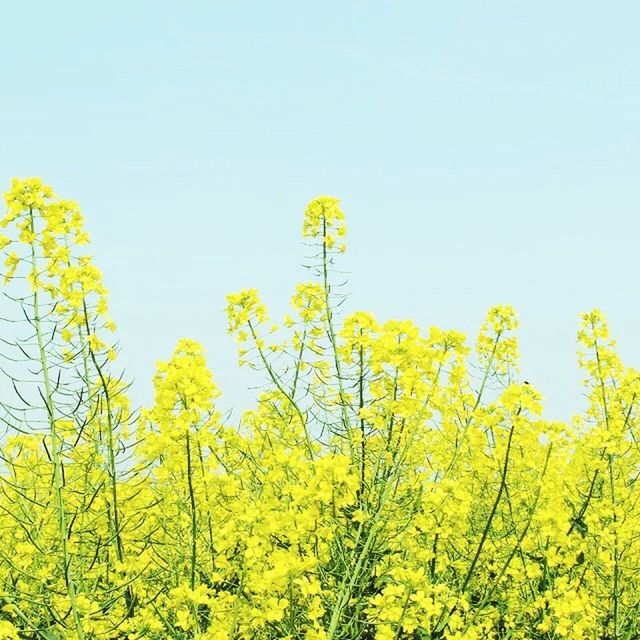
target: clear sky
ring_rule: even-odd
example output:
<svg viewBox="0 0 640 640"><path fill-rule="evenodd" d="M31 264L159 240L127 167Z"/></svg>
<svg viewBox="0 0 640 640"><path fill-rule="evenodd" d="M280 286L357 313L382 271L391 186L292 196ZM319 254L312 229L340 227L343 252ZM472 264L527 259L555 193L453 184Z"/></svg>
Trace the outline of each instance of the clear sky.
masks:
<svg viewBox="0 0 640 640"><path fill-rule="evenodd" d="M487 308L496 303L512 303L520 313L524 377L544 392L550 417L566 418L582 405L575 336L580 312L598 306L607 313L627 364L640 366L638 259L640 180L640 6L636 1L376 1L270 2L208 0L5 3L1 7L0 183L5 187L12 176L43 176L61 196L79 201L90 225L96 261L105 273L123 351L121 361L135 381L134 398L148 402L155 360L168 357L179 336L201 340L229 405L247 405L253 378L236 367L235 345L225 332L225 294L256 285L276 315L284 311L294 283L302 277L301 214L310 198L325 193L340 197L349 222L349 251L342 266L351 273L348 308L375 311L381 319L400 317L475 333Z"/></svg>

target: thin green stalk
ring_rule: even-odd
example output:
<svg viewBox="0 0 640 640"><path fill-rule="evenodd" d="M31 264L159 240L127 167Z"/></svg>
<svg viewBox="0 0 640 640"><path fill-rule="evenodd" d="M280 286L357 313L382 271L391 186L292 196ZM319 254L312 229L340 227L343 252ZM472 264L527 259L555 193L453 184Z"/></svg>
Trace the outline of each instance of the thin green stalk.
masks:
<svg viewBox="0 0 640 640"><path fill-rule="evenodd" d="M515 428L515 421L512 421L511 427L509 433L506 451L500 481L499 490L493 504L474 557L463 582L461 589L462 593L465 591L471 579L487 538L500 501L505 488L512 441Z"/></svg>
<svg viewBox="0 0 640 640"><path fill-rule="evenodd" d="M332 348L334 363L338 385L343 425L346 432L348 432L350 427L350 422L347 410L347 404L345 396L341 363L338 355L336 335L333 322L333 312L330 300L330 286L328 274L328 257L326 241L325 240L327 231L326 218L323 217L322 269L324 300L327 328L327 332Z"/></svg>
<svg viewBox="0 0 640 640"><path fill-rule="evenodd" d="M186 436L187 477L191 517L191 547L190 570L190 586L191 590L195 590L195 575L197 548L197 532L196 509L195 496L193 484L193 477L189 431L187 429Z"/></svg>
<svg viewBox="0 0 640 640"><path fill-rule="evenodd" d="M63 492L64 481L63 476L61 449L54 411L53 396L49 372L49 365L44 343L37 282L38 278L38 271L35 244L33 240L30 244L31 250L31 272L34 284L33 301L33 308L34 312L33 323L35 329L42 372L45 389L45 401L51 438L51 454L54 467L53 482L56 508L58 519L58 532L62 549L62 568L78 640L84 640L85 636L77 603L76 587L72 569L72 557L69 551L67 536L67 525ZM30 231L35 234L33 211L30 207Z"/></svg>
<svg viewBox="0 0 640 640"><path fill-rule="evenodd" d="M618 639L619 615L619 585L620 575L617 522L616 503L616 496L614 480L613 461L613 454L607 453L608 472L611 496L612 518L614 529L614 548L613 552L614 560L614 570L612 590L613 610L613 638ZM608 432L610 427L608 407L604 377L602 371L602 364L597 340L596 338L594 345L600 388L602 399L605 424ZM592 327L595 332L595 327L592 321Z"/></svg>
<svg viewBox="0 0 640 640"><path fill-rule="evenodd" d="M336 635L341 619L343 610L351 599L354 588L357 582L372 545L378 532L381 514L386 502L390 485L387 481L377 510L373 518L366 538L354 567L350 576L346 567L336 602L333 608L327 633L326 640L332 640ZM362 531L363 522L361 523L360 532Z"/></svg>
<svg viewBox="0 0 640 640"><path fill-rule="evenodd" d="M540 482L537 488L535 497L532 505L529 510L526 523L509 555L503 564L499 573L494 579L491 587L482 600L476 607L474 614L466 628L471 626L481 611L482 607L489 601L499 586L501 581L517 552L522 549L522 544L528 532L536 512L540 497L542 488L542 482L546 474L550 458L553 444L550 444L547 449L547 453L540 478Z"/></svg>
<svg viewBox="0 0 640 640"><path fill-rule="evenodd" d="M613 456L609 453L608 458L609 477L612 507L612 517L614 529L614 548L613 552L614 558L614 570L612 590L613 610L613 638L616 640L619 636L619 602L620 594L619 590L620 574L619 539L617 523L616 502L616 496L614 480L613 463Z"/></svg>
<svg viewBox="0 0 640 640"><path fill-rule="evenodd" d="M210 500L209 491L207 485L205 468L204 463L204 457L200 443L200 442L197 443L198 459L200 463L200 467L205 497L205 501L207 512L207 518L209 541L209 548L211 560L211 571L215 572L215 552L213 530L210 505Z"/></svg>
<svg viewBox="0 0 640 640"><path fill-rule="evenodd" d="M289 394L282 384L280 380L273 370L266 357L263 350L259 345L259 340L254 327L250 320L248 326L262 362L272 381L276 386L280 392L288 401L297 414L299 418L305 434L305 441L311 460L316 456L313 450L311 438L309 433L306 419L295 399Z"/></svg>
<svg viewBox="0 0 640 640"><path fill-rule="evenodd" d="M470 581L473 576L479 559L489 534L491 527L494 518L503 493L505 489L510 453L515 426L515 420L512 420L508 438L504 461L501 474L499 489L484 527L482 535L470 566L463 581L460 591L464 593ZM436 629L442 624L445 613L444 610L436 625ZM450 617L452 613L456 610L456 605L447 611L446 615ZM448 622L445 623L441 630L447 627ZM520 413L519 409L516 415Z"/></svg>
<svg viewBox="0 0 640 640"><path fill-rule="evenodd" d="M120 519L120 512L117 483L117 470L115 448L115 432L111 402L111 396L107 380L98 361L95 352L87 339L87 346L91 360L98 374L105 401L107 422L107 458L109 482L113 512L113 532L115 543L116 556L119 562L123 564L125 556L122 538L122 527ZM127 617L131 617L134 613L135 600L132 588L128 586L124 594L127 607ZM87 307L85 298L83 300L84 325L88 336L91 332Z"/></svg>
<svg viewBox="0 0 640 640"><path fill-rule="evenodd" d="M365 489L366 453L366 440L365 421L361 416L360 421L360 450L360 483L358 491L358 501L362 501ZM359 349L359 367L358 390L358 404L360 413L364 406L364 354L362 344Z"/></svg>

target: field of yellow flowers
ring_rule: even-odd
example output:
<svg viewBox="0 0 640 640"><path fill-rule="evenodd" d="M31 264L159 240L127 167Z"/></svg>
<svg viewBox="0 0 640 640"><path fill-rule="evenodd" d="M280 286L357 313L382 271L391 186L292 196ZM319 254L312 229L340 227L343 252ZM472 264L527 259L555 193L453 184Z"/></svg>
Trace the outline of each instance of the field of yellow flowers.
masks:
<svg viewBox="0 0 640 640"><path fill-rule="evenodd" d="M275 327L254 289L228 296L228 329L238 340L241 362L262 372L265 386L237 425L223 420L216 406L219 393L198 342L179 340L170 359L157 365L154 406L136 412L129 403L127 379L118 372L115 330L101 273L86 251L88 236L77 203L60 199L39 179L13 180L1 222L0 247L5 255L4 292L16 314L2 322L0 477L0 639L76 639L326 640L635 639L640 637L640 375L619 361L603 315L597 309L583 315L578 338L589 408L568 424L541 420L541 395L518 377L517 315L508 305L491 308L472 347L460 332L420 327L409 321L378 322L369 312L338 318L341 296L331 277L347 233L338 199L320 196L304 212L303 235L314 255L309 281L298 284L291 300L292 314Z"/></svg>

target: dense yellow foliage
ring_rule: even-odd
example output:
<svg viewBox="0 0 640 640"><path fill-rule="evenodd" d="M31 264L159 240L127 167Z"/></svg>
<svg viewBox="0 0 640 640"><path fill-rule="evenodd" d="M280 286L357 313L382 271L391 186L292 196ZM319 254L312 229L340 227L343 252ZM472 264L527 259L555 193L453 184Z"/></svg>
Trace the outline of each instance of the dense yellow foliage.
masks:
<svg viewBox="0 0 640 640"><path fill-rule="evenodd" d="M7 431L0 443L0 638L263 640L539 639L634 639L640 635L640 523L639 374L619 361L603 315L597 309L583 315L578 340L590 407L569 424L541 420L541 394L519 378L516 312L506 305L490 309L472 349L462 333L395 320L380 324L371 313L359 312L339 320L340 289L331 282L334 260L344 248L345 221L338 199L320 196L308 205L302 231L311 251L310 281L297 285L281 329L272 324L255 289L228 296L229 331L238 339L240 362L263 371L265 385L238 425L224 420L216 406L219 394L199 343L181 339L169 361L157 363L154 405L137 413L129 407L126 382L117 371L117 352L102 275L82 248L89 241L77 204L59 199L38 179L14 180L7 196L0 245L5 254L5 290L22 320L2 324L2 419Z"/></svg>

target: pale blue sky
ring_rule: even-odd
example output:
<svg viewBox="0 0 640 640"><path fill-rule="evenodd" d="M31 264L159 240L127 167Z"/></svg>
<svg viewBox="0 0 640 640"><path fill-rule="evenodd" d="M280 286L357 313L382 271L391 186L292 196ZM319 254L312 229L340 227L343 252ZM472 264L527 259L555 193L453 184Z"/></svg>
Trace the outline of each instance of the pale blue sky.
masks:
<svg viewBox="0 0 640 640"><path fill-rule="evenodd" d="M97 261L105 273L123 349L121 361L136 380L134 398L147 402L155 359L168 357L179 336L201 339L229 405L247 405L252 377L236 368L235 343L225 334L224 296L242 287L257 286L276 314L283 312L294 284L301 276L300 217L309 198L325 193L341 197L349 220L349 251L342 266L351 273L349 307L375 311L381 318L410 317L423 326L437 324L474 334L487 308L494 303L512 303L520 313L524 375L544 392L551 417L566 417L582 404L575 338L579 312L598 305L607 313L627 363L640 366L640 311L637 261L640 140L640 5L631 1L349 2L148 1L62 2L3 3L2 9L0 131L0 184L7 186L12 176L42 175L62 195L79 201L88 219Z"/></svg>

